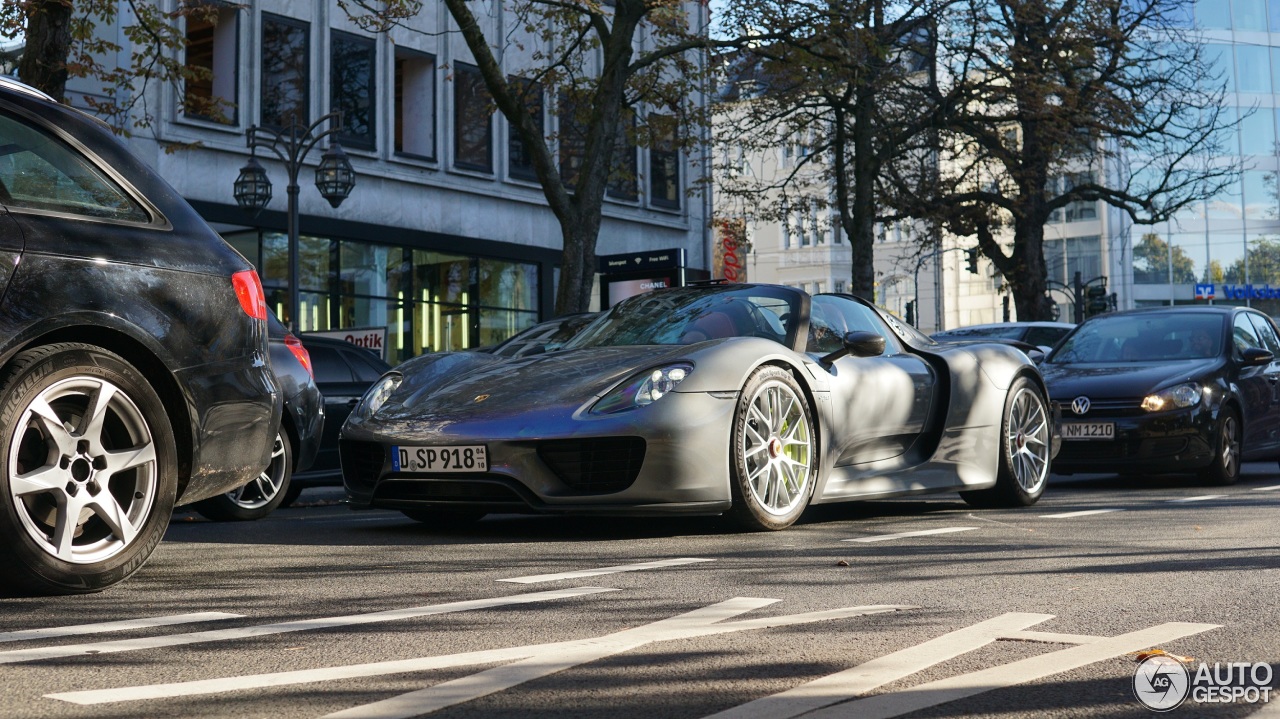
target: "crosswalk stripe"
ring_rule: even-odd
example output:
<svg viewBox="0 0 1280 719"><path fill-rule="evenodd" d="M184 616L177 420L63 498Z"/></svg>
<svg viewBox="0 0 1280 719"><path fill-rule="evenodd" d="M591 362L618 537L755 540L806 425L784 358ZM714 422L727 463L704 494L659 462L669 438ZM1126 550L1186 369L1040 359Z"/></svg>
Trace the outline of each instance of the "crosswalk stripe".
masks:
<svg viewBox="0 0 1280 719"><path fill-rule="evenodd" d="M949 527L945 528L933 529L898 533L855 538L840 540L844 542L870 543L898 539L951 533L969 531L977 529L977 527Z"/></svg>
<svg viewBox="0 0 1280 719"><path fill-rule="evenodd" d="M1224 497L1227 495L1200 495L1196 496L1184 497L1168 500L1171 503L1184 503L1219 499Z"/></svg>
<svg viewBox="0 0 1280 719"><path fill-rule="evenodd" d="M679 558L625 565L621 565L560 573L536 575L497 580L503 582L527 584L562 580L583 578L616 573L637 571L685 565L713 561L705 558Z"/></svg>
<svg viewBox="0 0 1280 719"><path fill-rule="evenodd" d="M244 615L220 612L200 612L138 619L34 629L0 633L0 643L92 634L191 623L215 621L242 617Z"/></svg>
<svg viewBox="0 0 1280 719"><path fill-rule="evenodd" d="M1273 486L1259 487L1253 488L1252 492L1253 491L1273 491L1280 490L1280 485L1275 485Z"/></svg>
<svg viewBox="0 0 1280 719"><path fill-rule="evenodd" d="M1056 514L1041 515L1041 518L1069 518L1093 515L1114 512L1126 511L1121 508L1108 508L1106 509L1086 510L1069 512Z"/></svg>

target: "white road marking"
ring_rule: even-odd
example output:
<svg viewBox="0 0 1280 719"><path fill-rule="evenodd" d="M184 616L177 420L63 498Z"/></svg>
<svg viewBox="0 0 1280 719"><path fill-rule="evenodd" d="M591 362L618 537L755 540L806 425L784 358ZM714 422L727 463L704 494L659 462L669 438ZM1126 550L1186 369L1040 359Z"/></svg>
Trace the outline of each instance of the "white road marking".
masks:
<svg viewBox="0 0 1280 719"><path fill-rule="evenodd" d="M81 635L200 622L205 622L242 617L244 615L218 612L201 612L139 619L35 629L0 633L0 643Z"/></svg>
<svg viewBox="0 0 1280 719"><path fill-rule="evenodd" d="M1227 495L1201 495L1197 496L1184 497L1168 500L1171 503L1182 503L1202 501L1224 498Z"/></svg>
<svg viewBox="0 0 1280 719"><path fill-rule="evenodd" d="M679 558L626 565L620 565L593 569L551 574L534 575L507 579L497 580L503 582L527 584L589 577L617 573L685 565L689 564L715 561L711 559L697 558Z"/></svg>
<svg viewBox="0 0 1280 719"><path fill-rule="evenodd" d="M543 674L534 670L541 665L553 672L602 656L612 655L651 642L802 624L913 609L909 606L887 605L855 607L730 622L721 620L779 601L770 599L737 598L647 625L595 638L384 662L111 689L69 692L45 695L50 698L83 705L202 695L288 685L423 671L433 669L517 661L513 668L500 667L411 694L413 700L391 699L410 714L383 713L372 716L415 716L430 710L427 705L447 706L509 687ZM349 711L365 711L368 707L358 707Z"/></svg>
<svg viewBox="0 0 1280 719"><path fill-rule="evenodd" d="M870 543L905 538L943 534L975 530L978 527L949 527L943 528L899 533L864 537L840 540L846 542Z"/></svg>
<svg viewBox="0 0 1280 719"><path fill-rule="evenodd" d="M1153 627L1079 645L1010 663L923 684L899 691L840 704L806 715L806 719L856 718L861 719L888 719L994 690L1034 681L1050 676L1070 671L1098 662L1214 629L1220 625L1185 623L1167 623Z"/></svg>
<svg viewBox="0 0 1280 719"><path fill-rule="evenodd" d="M783 692L769 696L711 715L708 719L788 719L847 700L994 642L1004 634L1020 630L1051 619L1054 615L1011 613L961 629Z"/></svg>
<svg viewBox="0 0 1280 719"><path fill-rule="evenodd" d="M113 653L221 641L238 640L292 632L350 626L407 619L462 611L482 609L575 597L618 590L598 587L578 587L550 591L432 605L370 613L291 621L272 624L123 640L0 652L0 665L45 659Z"/></svg>
<svg viewBox="0 0 1280 719"><path fill-rule="evenodd" d="M1057 514L1041 515L1041 518L1069 518L1092 515L1114 512L1126 511L1121 508L1108 508L1106 509L1087 510L1061 513Z"/></svg>
<svg viewBox="0 0 1280 719"><path fill-rule="evenodd" d="M1280 485L1273 485L1275 486L1259 487L1253 488L1252 491L1273 491L1280 490Z"/></svg>

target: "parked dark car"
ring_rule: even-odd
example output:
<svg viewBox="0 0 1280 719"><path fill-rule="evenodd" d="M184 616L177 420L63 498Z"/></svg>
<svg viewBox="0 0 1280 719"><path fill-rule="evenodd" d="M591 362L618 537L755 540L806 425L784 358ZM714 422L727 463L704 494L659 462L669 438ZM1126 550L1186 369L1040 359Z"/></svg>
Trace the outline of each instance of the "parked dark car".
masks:
<svg viewBox="0 0 1280 719"><path fill-rule="evenodd" d="M1086 320L1040 365L1053 402L1060 410L1063 447L1052 468L1059 473L1094 472L1160 473L1197 472L1210 484L1230 484L1238 480L1241 461L1270 460L1280 457L1280 337L1273 322L1260 312L1245 308L1217 306L1142 309L1108 314Z"/></svg>
<svg viewBox="0 0 1280 719"><path fill-rule="evenodd" d="M341 486L342 478L338 447L340 429L358 400L377 379L392 368L374 353L343 340L303 334L301 339L302 345L309 354L316 384L323 398L325 419L323 431L314 460L307 471L299 471L293 475L281 506L287 506L293 503L305 488L321 486Z"/></svg>
<svg viewBox="0 0 1280 719"><path fill-rule="evenodd" d="M1036 502L1044 488L1053 446L1047 401L1038 370L1024 353L1002 344L947 345L936 343L862 300L848 295L810 295L791 287L753 284L722 284L655 290L620 302L558 349L522 358L474 352L441 352L409 359L372 386L342 428L343 479L353 508L390 508L432 526L469 521L494 511L563 514L730 514L748 529L782 529L812 504L908 494L957 491L976 506L1024 506Z"/></svg>
<svg viewBox="0 0 1280 719"><path fill-rule="evenodd" d="M262 287L252 265L222 240L178 194L118 141L103 123L13 81L0 78L0 382L0 591L73 593L99 591L140 568L164 535L173 506L205 499L246 483L268 465L282 404L267 358L266 307Z"/></svg>
<svg viewBox="0 0 1280 719"><path fill-rule="evenodd" d="M483 350L497 356L510 357L517 357L541 353L559 348L597 317L600 313L592 312L585 312L566 315L536 324L514 335L496 346Z"/></svg>
<svg viewBox="0 0 1280 719"><path fill-rule="evenodd" d="M1052 348L1076 326L1072 323L1039 321L1024 321L974 325L936 332L930 336L937 341L1004 339L1012 340L1036 346L1047 352Z"/></svg>
<svg viewBox="0 0 1280 719"><path fill-rule="evenodd" d="M325 420L324 400L315 380L309 352L298 338L287 330L274 314L269 312L268 321L271 365L283 400L282 420L274 442L270 463L250 482L229 492L196 503L192 508L208 519L216 521L241 521L262 519L290 499L292 477L312 466L320 446Z"/></svg>

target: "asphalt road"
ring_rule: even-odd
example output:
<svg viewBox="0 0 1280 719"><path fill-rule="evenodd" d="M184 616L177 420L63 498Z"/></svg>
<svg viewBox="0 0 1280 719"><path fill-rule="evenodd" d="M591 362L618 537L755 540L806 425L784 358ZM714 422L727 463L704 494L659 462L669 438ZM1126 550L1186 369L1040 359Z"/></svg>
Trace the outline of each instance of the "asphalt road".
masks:
<svg viewBox="0 0 1280 719"><path fill-rule="evenodd" d="M1191 478L1055 478L1041 503L1025 510L971 510L953 494L816 508L799 524L781 533L741 533L717 519L580 519L495 515L468 529L440 533L390 512L350 512L330 493L304 493L303 503L256 523L216 524L179 512L151 562L129 581L101 595L0 601L0 717L374 717L696 719L704 717L1149 717L1134 695L1137 650L1155 648L1190 658L1184 688L1205 664L1243 662L1280 688L1280 473L1274 465L1246 465L1245 481L1228 488L1202 488ZM1264 707L1255 703L1198 703L1190 698L1168 716L1244 717ZM1280 697L1266 710L1280 715Z"/></svg>

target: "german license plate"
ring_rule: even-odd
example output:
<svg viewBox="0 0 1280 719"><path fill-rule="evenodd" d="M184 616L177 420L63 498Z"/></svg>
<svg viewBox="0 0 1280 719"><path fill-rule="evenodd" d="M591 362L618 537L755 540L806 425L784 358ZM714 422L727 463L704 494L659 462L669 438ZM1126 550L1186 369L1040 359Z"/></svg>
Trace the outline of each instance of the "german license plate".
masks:
<svg viewBox="0 0 1280 719"><path fill-rule="evenodd" d="M466 446L391 446L392 466L394 472L432 472L455 473L488 472L487 449L484 445L468 445Z"/></svg>
<svg viewBox="0 0 1280 719"><path fill-rule="evenodd" d="M1066 440L1113 440L1115 436L1115 424L1110 422L1088 422L1084 423L1076 422L1074 423L1062 423L1061 428L1061 439Z"/></svg>

